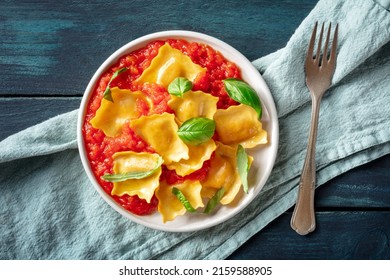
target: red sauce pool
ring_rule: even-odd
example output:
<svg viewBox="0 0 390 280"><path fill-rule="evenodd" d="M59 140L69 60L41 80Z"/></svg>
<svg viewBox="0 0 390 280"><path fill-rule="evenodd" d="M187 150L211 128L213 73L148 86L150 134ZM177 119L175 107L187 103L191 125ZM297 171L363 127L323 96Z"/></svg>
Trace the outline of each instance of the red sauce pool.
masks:
<svg viewBox="0 0 390 280"><path fill-rule="evenodd" d="M146 104L138 103L137 106L142 116L154 113L172 112L167 104L170 98L169 93L162 87L157 84L150 84L138 85L134 82L150 64L152 60L158 53L158 49L167 42L174 48L178 49L191 58L193 62L207 69L206 74L199 75L193 83L193 90L200 90L211 94L219 98L217 106L221 110L237 103L228 96L224 88L222 80L229 78L241 79L240 69L233 63L227 60L218 52L209 46L197 43L171 39L166 41L155 41L142 48L122 57L100 77L88 104L83 129L83 134L89 161L94 175L106 193L110 195L114 184L105 181L100 177L107 173L112 173L113 162L112 157L114 153L122 151L153 152L152 148L134 133L128 125L124 125L121 134L115 137L106 137L103 132L92 127L89 122L94 117L97 110L100 106L103 94L114 72L124 67L128 68L110 83L110 87L118 87L122 89L129 89L133 91L140 90L150 97L154 105L152 113ZM147 215L152 213L157 209L158 200L154 196L150 204L136 196L125 195L120 197L112 196L123 208L137 215ZM174 172L163 167L160 179L172 184L186 180L200 180L205 177L209 168L209 161L206 161L201 169L185 177L181 177Z"/></svg>

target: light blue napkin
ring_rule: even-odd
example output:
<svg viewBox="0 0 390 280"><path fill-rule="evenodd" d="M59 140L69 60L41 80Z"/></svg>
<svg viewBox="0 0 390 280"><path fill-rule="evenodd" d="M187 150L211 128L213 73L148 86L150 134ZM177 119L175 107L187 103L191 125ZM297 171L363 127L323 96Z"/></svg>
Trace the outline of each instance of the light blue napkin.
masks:
<svg viewBox="0 0 390 280"><path fill-rule="evenodd" d="M289 208L295 203L298 181L305 154L310 116L310 97L304 82L303 62L308 42L315 21L339 23L339 42L337 67L333 80L334 84L322 101L317 147L318 173L317 177L319 185L352 168L377 158L390 152L390 78L390 1L337 1L321 0L296 31L285 48L253 62L259 69L271 90L278 110L280 126L280 145L276 164L269 180L260 195L246 209L231 220L207 230L190 233L170 233L155 231L133 223L119 215L102 200L89 182L81 164L76 145L76 126L77 110L61 115L9 137L0 143L0 259L221 259L225 258L248 239Z"/></svg>

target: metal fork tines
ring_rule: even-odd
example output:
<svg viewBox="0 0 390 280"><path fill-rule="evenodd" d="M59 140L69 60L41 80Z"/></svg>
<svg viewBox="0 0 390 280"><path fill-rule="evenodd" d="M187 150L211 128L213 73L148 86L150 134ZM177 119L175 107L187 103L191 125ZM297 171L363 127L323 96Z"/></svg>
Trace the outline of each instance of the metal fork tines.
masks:
<svg viewBox="0 0 390 280"><path fill-rule="evenodd" d="M300 179L297 202L291 220L291 226L298 234L305 235L313 231L316 227L314 205L314 196L316 180L316 172L315 149L317 136L320 102L323 95L330 86L332 77L336 66L336 55L338 31L338 24L335 28L330 50L330 54L328 56L328 45L330 44L331 24L329 24L325 44L322 51L322 40L324 29L324 24L322 24L316 52L314 52L317 30L317 22L313 30L308 49L305 62L306 84L310 91L312 102L311 123L306 157Z"/></svg>

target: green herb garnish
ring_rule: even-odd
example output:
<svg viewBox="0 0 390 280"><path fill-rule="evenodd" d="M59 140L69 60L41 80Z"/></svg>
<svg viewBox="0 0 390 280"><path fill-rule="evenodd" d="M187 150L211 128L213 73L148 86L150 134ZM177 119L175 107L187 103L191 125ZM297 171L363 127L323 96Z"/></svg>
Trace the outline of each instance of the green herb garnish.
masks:
<svg viewBox="0 0 390 280"><path fill-rule="evenodd" d="M108 84L105 90L103 95L104 99L109 100L109 101L113 102L112 96L111 93L110 83L121 73L127 70L129 68L124 67L124 68L119 69L116 71L115 71Z"/></svg>
<svg viewBox="0 0 390 280"><path fill-rule="evenodd" d="M222 186L213 196L208 202L204 210L205 215L206 214L208 214L212 211L213 211L216 206L217 206L224 194L225 190Z"/></svg>
<svg viewBox="0 0 390 280"><path fill-rule="evenodd" d="M224 80L223 81L226 90L229 96L234 100L240 103L250 106L254 108L260 119L262 115L261 101L253 88L243 81L231 78Z"/></svg>
<svg viewBox="0 0 390 280"><path fill-rule="evenodd" d="M248 193L248 179L249 163L248 156L244 149L242 145L238 145L237 153L236 157L237 159L237 166L239 174L243 187L244 192L247 193Z"/></svg>
<svg viewBox="0 0 390 280"><path fill-rule="evenodd" d="M192 118L184 122L180 127L177 133L180 138L186 143L194 145L198 145L207 141L214 135L215 128L215 124L214 120L202 117L195 117L197 118Z"/></svg>
<svg viewBox="0 0 390 280"><path fill-rule="evenodd" d="M187 211L192 212L196 212L196 210L191 204L181 191L178 188L174 187L172 188L172 192L178 199L183 205L186 209Z"/></svg>
<svg viewBox="0 0 390 280"><path fill-rule="evenodd" d="M192 82L187 79L183 77L177 77L179 78L175 78L169 85L168 88L168 92L172 95L182 97L184 93L192 89L193 84L192 83Z"/></svg>
<svg viewBox="0 0 390 280"><path fill-rule="evenodd" d="M154 168L150 170L144 171L136 171L118 174L106 174L101 178L105 180L105 181L112 182L120 182L125 181L131 179L142 179L150 176L155 173L158 169L162 165L163 161L162 157L158 157L158 159Z"/></svg>
<svg viewBox="0 0 390 280"><path fill-rule="evenodd" d="M111 94L111 90L108 84L104 92L103 97L105 99L109 101L113 102L112 96Z"/></svg>

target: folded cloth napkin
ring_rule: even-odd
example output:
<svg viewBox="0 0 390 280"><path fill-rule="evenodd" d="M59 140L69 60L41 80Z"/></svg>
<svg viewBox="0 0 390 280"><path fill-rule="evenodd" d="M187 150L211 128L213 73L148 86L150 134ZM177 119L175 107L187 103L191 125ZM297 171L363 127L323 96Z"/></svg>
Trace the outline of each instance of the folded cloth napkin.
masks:
<svg viewBox="0 0 390 280"><path fill-rule="evenodd" d="M390 85L389 81L390 65L390 1L381 0L380 2L347 0L331 1L320 1L295 32L285 48L253 62L262 74L270 88L277 106L280 125L280 145L276 163L269 180L259 196L242 212L230 220L215 227L197 232L185 233L170 233L152 230L125 219L108 206L99 196L85 175L77 150L76 137L76 126L77 110L61 115L9 137L1 142L0 161L0 235L0 259L224 259L248 239L289 208L295 203L298 180L305 156L311 105L310 96L304 82L303 62L308 42L315 21L339 23L339 40L337 64L332 87L322 100L317 148L318 172L318 186L346 171L390 152Z"/></svg>

